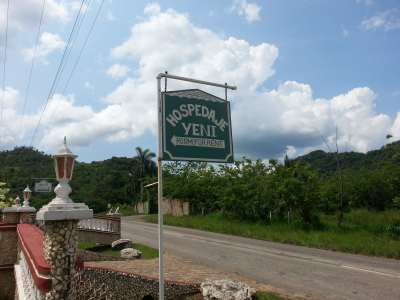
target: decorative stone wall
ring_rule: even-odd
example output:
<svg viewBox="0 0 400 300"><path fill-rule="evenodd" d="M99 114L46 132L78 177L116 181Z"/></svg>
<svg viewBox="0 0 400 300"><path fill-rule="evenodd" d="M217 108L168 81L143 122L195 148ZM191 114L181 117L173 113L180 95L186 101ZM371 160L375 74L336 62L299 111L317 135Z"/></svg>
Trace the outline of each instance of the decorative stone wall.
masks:
<svg viewBox="0 0 400 300"><path fill-rule="evenodd" d="M33 279L33 275L30 270L28 263L25 256L22 250L19 255L19 259L18 264L16 264L14 268L15 272L15 277L17 284L16 295L15 299L44 300L45 298L44 292L39 289L36 285Z"/></svg>
<svg viewBox="0 0 400 300"><path fill-rule="evenodd" d="M51 269L52 286L52 290L46 294L46 300L66 299L69 294L72 287L70 278L75 274L75 260L77 240L77 234L76 230L77 226L77 221L73 220L69 220L67 221L46 221L45 226L44 255Z"/></svg>
<svg viewBox="0 0 400 300"><path fill-rule="evenodd" d="M0 299L13 299L15 286L14 274L13 270L13 266L17 259L17 240L16 225L7 224L0 222Z"/></svg>
<svg viewBox="0 0 400 300"><path fill-rule="evenodd" d="M19 218L19 223L22 224L26 223L29 224L34 224L35 220L35 213L25 212L21 212Z"/></svg>
<svg viewBox="0 0 400 300"><path fill-rule="evenodd" d="M77 249L77 257L78 257L80 261L86 262L93 261L117 261L132 260L130 259L123 258L116 256L114 256L106 255L92 251L83 250L81 249Z"/></svg>
<svg viewBox="0 0 400 300"><path fill-rule="evenodd" d="M8 210L16 210L14 211L10 211L6 212L6 209L3 209L2 221L5 223L12 224L17 224L19 221L19 213L17 212L17 208L13 209L14 208Z"/></svg>
<svg viewBox="0 0 400 300"><path fill-rule="evenodd" d="M13 265L9 266L1 266L0 269L0 299L5 300L10 300L14 299L15 284L14 275L14 270Z"/></svg>
<svg viewBox="0 0 400 300"><path fill-rule="evenodd" d="M111 245L112 242L121 238L121 233L104 232L81 229L77 230L78 237L78 241L83 242L93 242L107 245Z"/></svg>
<svg viewBox="0 0 400 300"><path fill-rule="evenodd" d="M12 265L16 262L17 258L17 240L16 225L9 225L5 224L0 226L0 266L5 265Z"/></svg>
<svg viewBox="0 0 400 300"><path fill-rule="evenodd" d="M75 294L70 295L71 299L82 300L142 300L145 296L149 296L154 299L158 299L158 280L137 275L106 269L95 268L89 267L85 267L81 272L74 277ZM165 299L169 299L173 300L184 299L188 296L196 294L200 291L198 285L174 282L165 282Z"/></svg>

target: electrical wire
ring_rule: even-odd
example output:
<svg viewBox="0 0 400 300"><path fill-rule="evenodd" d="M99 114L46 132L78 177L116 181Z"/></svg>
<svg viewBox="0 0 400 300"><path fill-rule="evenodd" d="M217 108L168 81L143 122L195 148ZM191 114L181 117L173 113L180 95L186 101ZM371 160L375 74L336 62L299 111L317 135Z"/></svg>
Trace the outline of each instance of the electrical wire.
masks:
<svg viewBox="0 0 400 300"><path fill-rule="evenodd" d="M102 7L104 3L104 0L102 0L102 1L99 6L90 28L87 34L77 57L66 82L62 91L62 94L66 94L65 93L68 87L70 81L78 65L84 50L85 49L91 34L95 26L97 20L100 14ZM58 112L57 108L56 110L53 110L51 116L50 114L50 119Z"/></svg>
<svg viewBox="0 0 400 300"><path fill-rule="evenodd" d="M10 0L7 1L6 20L5 39L4 51L3 64L3 68L2 89L2 99L0 109L0 124L3 128L2 124L3 122L3 114L4 106L5 92L6 72L7 53L8 37L8 33L9 13L9 8Z"/></svg>
<svg viewBox="0 0 400 300"><path fill-rule="evenodd" d="M91 0L87 0L85 9L82 14L77 23L76 33L74 35L72 39L71 44L66 55L65 61L60 72L60 79L65 69L68 64L69 59L72 51L72 49L76 43L77 40L79 35L80 30L83 24L90 6ZM55 90L57 89L57 85L56 84Z"/></svg>
<svg viewBox="0 0 400 300"><path fill-rule="evenodd" d="M24 124L25 114L27 103L29 98L29 94L32 78L33 71L37 54L37 50L40 37L44 14L46 1L47 0L43 0L42 3L41 13L37 32L34 50L34 54L33 55L29 72L28 79L25 91L24 104L23 102L22 119L21 125L22 133L24 130Z"/></svg>
<svg viewBox="0 0 400 300"><path fill-rule="evenodd" d="M104 3L104 0L102 0L98 8L97 12L89 30L87 34L84 42L82 46L69 76L63 89L63 94L65 93L68 87L70 81L79 63L84 50L85 49L92 32L94 28L101 11L102 7Z"/></svg>
<svg viewBox="0 0 400 300"><path fill-rule="evenodd" d="M30 146L33 146L34 139L37 133L38 128L40 127L43 116L47 108L50 99L53 97L55 90L56 85L58 81L63 64L65 60L66 54L71 42L72 38L73 35L76 29L78 20L80 15L82 11L82 8L86 0L82 0L81 3L80 8L75 19L73 26L65 47L64 50L61 60L49 91L44 107L41 113L37 124L33 132L30 143Z"/></svg>

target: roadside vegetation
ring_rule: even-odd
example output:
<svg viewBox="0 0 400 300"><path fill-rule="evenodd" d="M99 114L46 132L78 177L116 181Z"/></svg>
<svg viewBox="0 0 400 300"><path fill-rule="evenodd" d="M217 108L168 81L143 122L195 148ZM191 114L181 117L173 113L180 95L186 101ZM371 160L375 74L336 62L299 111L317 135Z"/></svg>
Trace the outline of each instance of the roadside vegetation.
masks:
<svg viewBox="0 0 400 300"><path fill-rule="evenodd" d="M319 229L306 229L302 227L300 220L294 221L290 224L278 221L267 224L258 222L258 223L229 218L219 213L209 214L204 216L200 215L179 217L167 216L164 217L165 224L170 225L203 230L245 237L279 242L324 249L376 256L380 256L392 258L400 259L400 240L392 238L384 226L387 222L382 220L400 220L400 215L396 212L390 212L372 213L365 210L360 210L345 214L343 225L339 228L335 216L322 215L320 218L321 225ZM147 222L157 223L157 215L150 215L145 217Z"/></svg>
<svg viewBox="0 0 400 300"><path fill-rule="evenodd" d="M318 150L292 160L286 157L284 162L243 159L230 165L173 162L164 164L164 196L190 202L191 217L166 219L172 224L308 246L359 253L399 258L400 222L400 140L365 154L352 152L330 153ZM106 211L108 206L119 207L123 215L132 215L134 204L143 201L149 201L150 212L157 213L157 186L145 188L146 184L156 182L157 169L152 151L136 147L133 158L115 157L104 161L87 163L77 162L71 186L74 190L70 197L77 202L84 202L98 213ZM2 197L13 198L24 189L30 178L45 177L55 177L52 158L31 148L21 148L0 152L0 181L7 183L8 188ZM52 199L53 195L33 193L31 202L37 209Z"/></svg>

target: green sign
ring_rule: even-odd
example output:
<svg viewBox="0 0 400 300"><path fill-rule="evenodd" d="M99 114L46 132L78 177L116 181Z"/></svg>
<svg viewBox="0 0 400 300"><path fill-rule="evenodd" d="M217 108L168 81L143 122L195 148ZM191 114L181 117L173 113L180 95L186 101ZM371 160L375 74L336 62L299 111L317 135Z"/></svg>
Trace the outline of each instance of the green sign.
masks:
<svg viewBox="0 0 400 300"><path fill-rule="evenodd" d="M233 162L233 156L232 135L230 113L230 106L229 102L200 90L193 90L172 91L162 93L163 141L163 160L209 161L210 162Z"/></svg>

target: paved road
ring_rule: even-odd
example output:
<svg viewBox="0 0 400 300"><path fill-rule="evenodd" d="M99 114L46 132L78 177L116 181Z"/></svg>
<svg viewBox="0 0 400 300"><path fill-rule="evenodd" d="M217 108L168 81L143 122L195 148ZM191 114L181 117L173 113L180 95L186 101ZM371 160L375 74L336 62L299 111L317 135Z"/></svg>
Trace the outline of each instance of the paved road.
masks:
<svg viewBox="0 0 400 300"><path fill-rule="evenodd" d="M168 253L188 258L194 261L222 271L235 272L264 284L268 284L283 290L292 295L320 299L359 299L400 300L400 261L395 260L354 255L257 240L169 226L165 226L165 246ZM133 217L127 217L122 220L122 236L154 247L158 245L156 225L144 223Z"/></svg>

